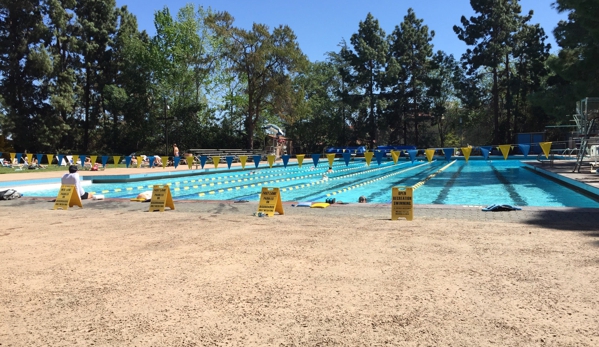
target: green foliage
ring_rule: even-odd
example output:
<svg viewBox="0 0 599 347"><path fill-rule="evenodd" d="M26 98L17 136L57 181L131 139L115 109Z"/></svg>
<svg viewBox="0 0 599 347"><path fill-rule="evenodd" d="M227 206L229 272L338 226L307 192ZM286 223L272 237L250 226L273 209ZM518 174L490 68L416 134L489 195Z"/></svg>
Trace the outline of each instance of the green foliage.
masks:
<svg viewBox="0 0 599 347"><path fill-rule="evenodd" d="M293 113L293 104L291 75L300 72L307 62L296 41L296 37L290 27L281 25L270 32L268 27L262 24L254 24L251 30L245 30L233 26L234 19L230 14L224 12L213 15L209 19L210 26L223 38L222 56L227 62L227 68L244 86L247 101L243 110L246 141L246 147L253 148L254 144L254 136L258 124L263 120L269 119L267 114L283 116Z"/></svg>
<svg viewBox="0 0 599 347"><path fill-rule="evenodd" d="M246 30L234 26L232 16L189 4L175 12L166 7L154 13L155 36L139 31L135 16L112 0L0 0L0 126L3 150L45 152L64 150L87 153L169 152L173 141L181 148L250 147L264 145L264 122L282 126L299 151L317 151L328 145L416 144L420 147L509 143L515 133L541 130L548 123L566 124L576 101L583 97L599 95L598 0L556 0L557 11L568 12L568 20L559 23L554 33L562 51L550 58L545 33L539 25L531 24L532 12L522 15L518 0L470 0L476 15L462 20L453 30L469 47L459 63L442 52L433 53L433 33L411 8L388 37L370 12L359 24L357 32L324 62L309 63L298 45L293 29L283 25L272 29L259 23Z"/></svg>
<svg viewBox="0 0 599 347"><path fill-rule="evenodd" d="M379 130L379 117L384 107L381 101L380 95L385 74L384 69L388 55L389 47L385 33L380 27L378 21L369 13L364 21L360 21L358 32L352 35L350 42L354 50L343 47L340 54L349 66L347 78L350 89L355 89L357 93L347 97L352 106L362 110L357 115L356 125L366 124L367 138L373 144L377 142Z"/></svg>
<svg viewBox="0 0 599 347"><path fill-rule="evenodd" d="M391 139L395 144L403 137L403 143L412 143L419 146L419 124L429 112L431 101L427 92L431 85L432 81L430 77L433 51L433 46L431 42L434 36L434 31L429 32L428 27L423 24L423 20L416 17L414 11L410 8L402 23L396 27L389 38L390 46L390 63L389 76L387 76L387 85L391 90L390 95L392 112L389 118L389 124L393 130ZM413 130L413 136L408 136L408 116ZM396 82L391 85L391 81Z"/></svg>
<svg viewBox="0 0 599 347"><path fill-rule="evenodd" d="M531 116L528 96L540 87L541 80L546 73L545 62L548 56L549 46L544 43L546 36L540 26L527 24L532 17L533 11L524 16L520 15L521 9L518 0L471 0L472 9L479 15L468 19L462 16L460 26L454 26L454 30L460 39L473 48L466 51L462 57L463 66L468 69L469 77L464 79L461 83L464 95L463 100L470 102L469 108L489 107L492 112L493 135L492 143L509 143L514 133L523 130L527 118ZM485 75L490 75L491 82L487 91L492 97L489 105L479 104L483 93Z"/></svg>

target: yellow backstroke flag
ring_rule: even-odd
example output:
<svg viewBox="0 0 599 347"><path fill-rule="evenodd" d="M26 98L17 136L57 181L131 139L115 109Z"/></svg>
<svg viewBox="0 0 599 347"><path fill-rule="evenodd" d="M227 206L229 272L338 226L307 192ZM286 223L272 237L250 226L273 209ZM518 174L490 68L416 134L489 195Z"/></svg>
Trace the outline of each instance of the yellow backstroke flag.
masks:
<svg viewBox="0 0 599 347"><path fill-rule="evenodd" d="M76 165L78 164L79 156L80 155L74 155L72 156L73 164Z"/></svg>
<svg viewBox="0 0 599 347"><path fill-rule="evenodd" d="M510 149L511 149L511 145L507 144L509 145L499 145L498 147L503 155L504 159L504 161L508 157Z"/></svg>
<svg viewBox="0 0 599 347"><path fill-rule="evenodd" d="M248 157L247 155L240 155L239 158L241 165L242 169L245 169L245 167Z"/></svg>
<svg viewBox="0 0 599 347"><path fill-rule="evenodd" d="M542 149L544 154L547 159L551 148L552 142L540 142L539 144Z"/></svg>
<svg viewBox="0 0 599 347"><path fill-rule="evenodd" d="M396 164L397 164L400 152L395 150L392 150L391 153L392 159L395 165Z"/></svg>
<svg viewBox="0 0 599 347"><path fill-rule="evenodd" d="M137 156L137 168L141 168L141 166L143 161L143 157L144 156L141 155Z"/></svg>
<svg viewBox="0 0 599 347"><path fill-rule="evenodd" d="M168 156L162 156L161 158L163 170L165 168L168 163Z"/></svg>
<svg viewBox="0 0 599 347"><path fill-rule="evenodd" d="M364 155L366 162L367 165L369 166L373 156L374 156L374 152L365 152Z"/></svg>
<svg viewBox="0 0 599 347"><path fill-rule="evenodd" d="M330 167L334 166L333 165L334 160L335 156L335 154L333 153L331 154L326 154L328 160L329 166Z"/></svg>
<svg viewBox="0 0 599 347"><path fill-rule="evenodd" d="M9 153L10 155L11 160L11 164L14 164L15 159L16 155L16 153Z"/></svg>
<svg viewBox="0 0 599 347"><path fill-rule="evenodd" d="M462 152L464 156L466 162L468 162L469 158L469 157L471 154L472 148L470 147L461 147Z"/></svg>
<svg viewBox="0 0 599 347"><path fill-rule="evenodd" d="M218 167L218 165L220 161L220 156L212 156L213 164L215 169L219 168Z"/></svg>
<svg viewBox="0 0 599 347"><path fill-rule="evenodd" d="M30 166L32 163L32 159L33 153L28 153L27 155L26 153L27 160Z"/></svg>
<svg viewBox="0 0 599 347"><path fill-rule="evenodd" d="M302 166L303 161L305 156L305 154L300 154L296 155L296 158L298 163L298 167L301 168Z"/></svg>
<svg viewBox="0 0 599 347"><path fill-rule="evenodd" d="M426 156L428 161L431 162L434 156L435 150L436 149L427 149L425 150L425 154Z"/></svg>
<svg viewBox="0 0 599 347"><path fill-rule="evenodd" d="M113 156L113 161L115 168L116 168L119 162L121 156ZM141 159L142 158L138 159L141 160Z"/></svg>
<svg viewBox="0 0 599 347"><path fill-rule="evenodd" d="M52 161L53 161L54 155L52 154L46 154L46 156L48 160L48 165L51 165Z"/></svg>
<svg viewBox="0 0 599 347"><path fill-rule="evenodd" d="M272 168L273 165L275 160L276 156L272 154L269 154L267 157L267 161L270 168Z"/></svg>
<svg viewBox="0 0 599 347"><path fill-rule="evenodd" d="M92 166L96 163L97 155L94 155L90 156L90 161Z"/></svg>

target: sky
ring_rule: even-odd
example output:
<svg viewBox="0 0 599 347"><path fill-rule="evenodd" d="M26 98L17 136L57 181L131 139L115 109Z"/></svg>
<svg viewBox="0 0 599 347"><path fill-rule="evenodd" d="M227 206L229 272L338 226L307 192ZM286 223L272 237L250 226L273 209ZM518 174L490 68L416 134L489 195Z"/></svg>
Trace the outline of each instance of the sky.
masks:
<svg viewBox="0 0 599 347"><path fill-rule="evenodd" d="M395 27L401 23L409 7L413 8L417 17L424 20L424 24L436 32L432 42L435 51L441 50L459 59L468 47L459 40L452 27L459 24L462 14L468 18L474 14L469 0L348 0L339 1L321 0L304 0L300 1L284 0L204 0L200 2L185 0L116 0L119 7L124 5L137 17L139 29L145 30L151 35L155 34L153 19L154 13L167 5L173 16L182 7L190 3L217 11L228 11L235 19L234 26L249 30L254 22L268 25L271 29L280 25L288 25L295 33L300 47L311 61L325 61L327 52L339 52L339 43L345 39L349 45L352 34L357 33L360 21L364 20L369 12L379 21L379 25L387 35L391 34ZM548 37L546 42L552 45L551 53L558 52L552 32L559 21L567 18L567 14L560 14L550 6L554 0L521 0L522 14L531 10L535 11L531 23L539 23L544 29Z"/></svg>

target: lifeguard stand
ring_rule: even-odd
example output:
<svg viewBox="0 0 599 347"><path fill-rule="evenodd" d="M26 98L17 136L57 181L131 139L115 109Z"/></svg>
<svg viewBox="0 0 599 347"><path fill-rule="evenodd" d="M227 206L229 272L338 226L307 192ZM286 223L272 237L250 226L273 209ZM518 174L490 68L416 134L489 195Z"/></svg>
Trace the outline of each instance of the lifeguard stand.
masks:
<svg viewBox="0 0 599 347"><path fill-rule="evenodd" d="M576 113L573 117L577 127L577 131L580 139L580 149L577 156L576 164L572 172L579 172L587 152L592 145L599 145L599 137L592 137L593 135L597 136L597 121L599 118L599 97L587 97L578 102L576 106Z"/></svg>

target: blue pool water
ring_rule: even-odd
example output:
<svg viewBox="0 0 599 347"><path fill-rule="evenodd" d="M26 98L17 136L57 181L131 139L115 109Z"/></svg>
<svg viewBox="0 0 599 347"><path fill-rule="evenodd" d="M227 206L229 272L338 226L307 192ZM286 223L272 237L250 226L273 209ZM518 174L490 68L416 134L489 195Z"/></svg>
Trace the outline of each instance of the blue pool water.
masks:
<svg viewBox="0 0 599 347"><path fill-rule="evenodd" d="M328 163L320 163L317 168L306 163L301 169L297 166L249 169L243 171L213 170L208 174L129 183L93 184L85 186L86 191L103 194L108 198L135 198L140 192L151 190L152 184L169 184L174 199L197 200L240 200L257 201L262 187L280 187L282 201L323 201L334 198L338 201L354 203L361 196L365 196L370 203L389 203L391 199L391 188L397 186L416 186L414 193L414 203L419 204L472 205L508 204L518 206L542 206L599 207L598 201L527 169L519 160L502 160L492 161L476 160L466 161L400 162L394 165L392 161L367 166L363 160L356 160L347 165L341 161L334 162L333 173L328 174L328 180L321 180L328 167ZM55 197L58 191L58 185L46 189L28 191L26 196Z"/></svg>

